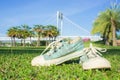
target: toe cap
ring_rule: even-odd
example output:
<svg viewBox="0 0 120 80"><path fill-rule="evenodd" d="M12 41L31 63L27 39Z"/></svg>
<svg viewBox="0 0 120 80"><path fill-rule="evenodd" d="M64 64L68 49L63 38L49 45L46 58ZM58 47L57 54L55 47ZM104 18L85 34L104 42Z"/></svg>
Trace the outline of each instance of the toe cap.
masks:
<svg viewBox="0 0 120 80"><path fill-rule="evenodd" d="M84 70L89 69L96 69L107 68L111 68L110 62L106 59L101 57L95 57L97 58L93 58L87 61L82 64Z"/></svg>
<svg viewBox="0 0 120 80"><path fill-rule="evenodd" d="M43 56L41 55L42 56L38 56L32 59L31 64L33 66L43 66L45 62L45 60Z"/></svg>

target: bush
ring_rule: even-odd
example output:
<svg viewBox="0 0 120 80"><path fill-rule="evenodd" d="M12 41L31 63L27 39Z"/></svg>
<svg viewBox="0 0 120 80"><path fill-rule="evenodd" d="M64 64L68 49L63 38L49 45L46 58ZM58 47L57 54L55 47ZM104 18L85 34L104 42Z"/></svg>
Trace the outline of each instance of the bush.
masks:
<svg viewBox="0 0 120 80"><path fill-rule="evenodd" d="M90 40L90 38L85 38L84 37L83 42L89 42Z"/></svg>

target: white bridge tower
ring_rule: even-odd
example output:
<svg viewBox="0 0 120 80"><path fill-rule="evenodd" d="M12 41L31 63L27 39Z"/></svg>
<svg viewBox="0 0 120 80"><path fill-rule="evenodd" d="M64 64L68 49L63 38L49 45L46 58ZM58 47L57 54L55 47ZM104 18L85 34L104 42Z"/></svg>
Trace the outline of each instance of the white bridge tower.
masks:
<svg viewBox="0 0 120 80"><path fill-rule="evenodd" d="M63 22L63 13L62 13L58 11L57 12L57 27L60 31L60 36L62 36L62 32Z"/></svg>

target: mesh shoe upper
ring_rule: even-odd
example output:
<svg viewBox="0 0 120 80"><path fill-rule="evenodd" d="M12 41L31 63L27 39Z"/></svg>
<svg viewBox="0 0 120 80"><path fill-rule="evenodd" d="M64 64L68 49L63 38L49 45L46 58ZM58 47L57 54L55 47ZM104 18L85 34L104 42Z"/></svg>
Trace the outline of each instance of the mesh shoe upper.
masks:
<svg viewBox="0 0 120 80"><path fill-rule="evenodd" d="M84 48L83 42L82 42L81 38L78 38L74 40L65 39L61 40L60 41L53 44L52 49L49 49L51 50L46 53L44 55L43 53L44 59L49 60L61 57L69 54L73 52L78 51Z"/></svg>

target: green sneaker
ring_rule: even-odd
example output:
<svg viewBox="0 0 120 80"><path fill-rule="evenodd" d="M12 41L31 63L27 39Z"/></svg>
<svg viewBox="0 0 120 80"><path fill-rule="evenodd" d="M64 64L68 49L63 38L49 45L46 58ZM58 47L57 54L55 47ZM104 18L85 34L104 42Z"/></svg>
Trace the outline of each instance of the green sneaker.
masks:
<svg viewBox="0 0 120 80"><path fill-rule="evenodd" d="M34 58L31 63L33 67L34 66L44 66L57 65L69 60L74 58L79 57L83 55L83 51L82 53L84 47L82 39L79 37L78 37L74 39L64 38L60 40L52 42L41 54L41 55ZM50 48L51 48L47 53L46 51Z"/></svg>

